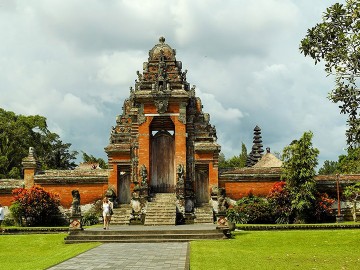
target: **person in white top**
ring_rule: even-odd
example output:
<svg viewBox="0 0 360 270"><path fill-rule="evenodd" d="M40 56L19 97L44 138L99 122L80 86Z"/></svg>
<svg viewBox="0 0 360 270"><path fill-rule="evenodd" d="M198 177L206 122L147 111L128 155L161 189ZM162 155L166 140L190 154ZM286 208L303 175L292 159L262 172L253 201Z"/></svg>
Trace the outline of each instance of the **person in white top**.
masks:
<svg viewBox="0 0 360 270"><path fill-rule="evenodd" d="M2 205L0 203L0 228L1 226L5 216L4 211L4 209Z"/></svg>
<svg viewBox="0 0 360 270"><path fill-rule="evenodd" d="M103 200L103 204L102 206L103 212L104 228L102 229L109 229L109 225L111 217L111 215L113 207L112 203L106 196Z"/></svg>

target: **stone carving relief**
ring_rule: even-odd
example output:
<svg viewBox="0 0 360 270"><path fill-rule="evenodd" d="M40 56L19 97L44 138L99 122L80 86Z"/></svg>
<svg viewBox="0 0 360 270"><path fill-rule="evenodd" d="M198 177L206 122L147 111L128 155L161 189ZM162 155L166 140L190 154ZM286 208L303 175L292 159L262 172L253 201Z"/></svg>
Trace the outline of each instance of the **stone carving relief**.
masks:
<svg viewBox="0 0 360 270"><path fill-rule="evenodd" d="M158 113L161 114L165 113L168 109L168 99L162 98L160 99L158 99L154 100L154 103L156 107Z"/></svg>

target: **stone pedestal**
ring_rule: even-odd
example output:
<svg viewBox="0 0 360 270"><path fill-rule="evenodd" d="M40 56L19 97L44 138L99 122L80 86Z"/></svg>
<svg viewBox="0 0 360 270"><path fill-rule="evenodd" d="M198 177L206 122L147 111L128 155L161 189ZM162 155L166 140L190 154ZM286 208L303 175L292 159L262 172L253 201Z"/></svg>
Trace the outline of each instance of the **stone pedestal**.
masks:
<svg viewBox="0 0 360 270"><path fill-rule="evenodd" d="M79 216L71 216L70 218L70 222L69 229L72 230L83 230L82 225L82 217L81 215Z"/></svg>
<svg viewBox="0 0 360 270"><path fill-rule="evenodd" d="M192 213L185 213L184 217L185 219L185 224L194 224L195 215Z"/></svg>
<svg viewBox="0 0 360 270"><path fill-rule="evenodd" d="M338 214L340 215L336 215L336 223L339 223L344 222L344 215L342 214Z"/></svg>
<svg viewBox="0 0 360 270"><path fill-rule="evenodd" d="M130 218L129 225L144 225L144 221L145 217L142 213L138 212L133 212Z"/></svg>
<svg viewBox="0 0 360 270"><path fill-rule="evenodd" d="M231 238L231 230L232 232L233 228L229 226L230 224L226 216L226 212L220 212L216 214L217 225L217 229L222 231L225 239L230 238Z"/></svg>

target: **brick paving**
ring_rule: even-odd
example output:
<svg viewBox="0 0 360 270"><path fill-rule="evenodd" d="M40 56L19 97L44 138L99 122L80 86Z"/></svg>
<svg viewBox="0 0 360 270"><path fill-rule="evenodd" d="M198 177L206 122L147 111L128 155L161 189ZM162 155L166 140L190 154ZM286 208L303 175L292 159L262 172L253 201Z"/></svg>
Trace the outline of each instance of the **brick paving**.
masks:
<svg viewBox="0 0 360 270"><path fill-rule="evenodd" d="M107 243L99 246L48 269L53 270L63 270L84 269L88 270L107 269L111 270L116 269L125 269L159 270L163 269L180 270L189 270L189 243Z"/></svg>

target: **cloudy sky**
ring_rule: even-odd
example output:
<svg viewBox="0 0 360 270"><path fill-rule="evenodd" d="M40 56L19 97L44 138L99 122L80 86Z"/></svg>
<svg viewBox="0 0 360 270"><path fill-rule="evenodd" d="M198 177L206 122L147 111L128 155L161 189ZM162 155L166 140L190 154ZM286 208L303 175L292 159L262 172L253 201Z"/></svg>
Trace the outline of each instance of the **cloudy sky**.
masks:
<svg viewBox="0 0 360 270"><path fill-rule="evenodd" d="M70 1L61 0L27 1L0 0L0 107L18 114L31 115L38 114L46 117L50 130L59 134L62 140L72 144L72 149L106 159L104 148L108 143L111 126L115 125L115 116L122 113L123 100L129 96L129 87L134 85L137 70L142 70L142 63L148 59L148 51L157 43L160 36L164 36L168 45L177 50L177 60L183 61L183 69L188 69L187 80L192 85L196 85L196 94L201 98L205 112L210 113L211 121L217 128L218 141L222 146L222 152L229 158L240 153L242 141L251 151L253 128L257 125L261 127L264 147L270 147L272 152L279 152L294 139L298 139L306 130L314 133L313 145L320 150L319 164L326 160L336 160L339 155L344 153L345 141L346 117L339 114L339 108L327 99L328 92L334 87L333 77L326 77L322 64L315 66L313 60L300 54L298 47L308 28L321 21L322 13L336 0L227 0L171 0L143 0L104 1L96 0Z"/></svg>

